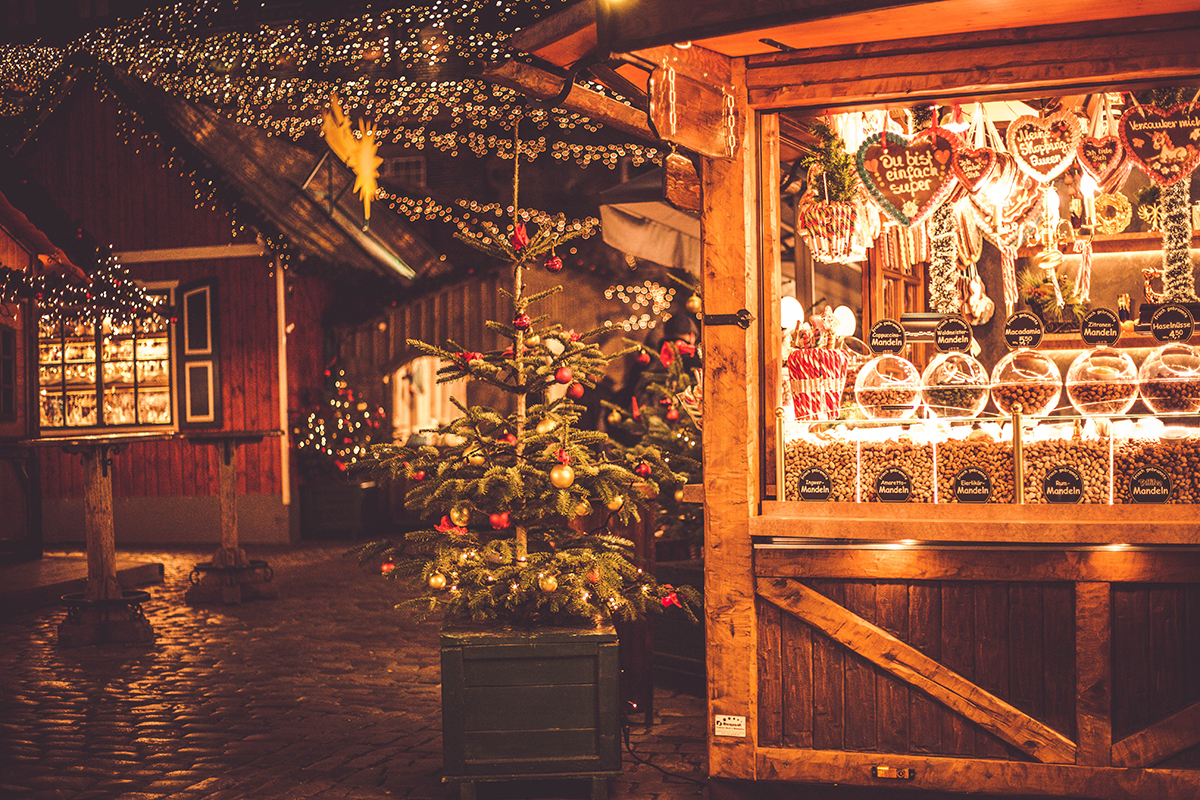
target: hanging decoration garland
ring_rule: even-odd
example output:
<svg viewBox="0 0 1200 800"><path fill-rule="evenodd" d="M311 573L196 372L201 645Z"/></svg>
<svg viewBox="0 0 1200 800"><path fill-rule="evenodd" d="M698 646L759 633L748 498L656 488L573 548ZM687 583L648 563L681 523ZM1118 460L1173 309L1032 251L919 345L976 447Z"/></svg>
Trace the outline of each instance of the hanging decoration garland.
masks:
<svg viewBox="0 0 1200 800"><path fill-rule="evenodd" d="M933 212L930 225L931 257L929 264L929 305L935 311L942 314L953 314L959 312L961 305L961 297L958 290L957 247L957 234L953 203L944 203Z"/></svg>
<svg viewBox="0 0 1200 800"><path fill-rule="evenodd" d="M1190 175L1169 185L1162 190L1160 202L1163 213L1162 219L1163 237L1163 294L1166 302L1197 302L1190 248L1192 226L1189 196L1191 179Z"/></svg>

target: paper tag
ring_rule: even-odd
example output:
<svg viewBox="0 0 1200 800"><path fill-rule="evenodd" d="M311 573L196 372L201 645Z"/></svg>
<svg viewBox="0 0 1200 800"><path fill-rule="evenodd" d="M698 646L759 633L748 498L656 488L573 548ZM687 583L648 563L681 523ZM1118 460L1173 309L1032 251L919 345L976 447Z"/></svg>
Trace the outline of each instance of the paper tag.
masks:
<svg viewBox="0 0 1200 800"><path fill-rule="evenodd" d="M743 716L723 715L719 714L715 716L715 736L737 737L744 738L746 734L746 718Z"/></svg>

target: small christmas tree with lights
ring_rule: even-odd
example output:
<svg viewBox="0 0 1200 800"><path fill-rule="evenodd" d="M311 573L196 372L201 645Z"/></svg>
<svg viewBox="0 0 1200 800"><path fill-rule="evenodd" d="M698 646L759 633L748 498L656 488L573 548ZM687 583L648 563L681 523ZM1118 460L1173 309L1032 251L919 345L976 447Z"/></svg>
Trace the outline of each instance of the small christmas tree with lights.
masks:
<svg viewBox="0 0 1200 800"><path fill-rule="evenodd" d="M386 419L386 412L378 406L373 406L357 396L346 380L345 372L334 364L325 370L327 397L315 408L309 411L301 422L292 427L301 463L309 474L344 474L361 458L365 457L371 444L379 439L379 431Z"/></svg>
<svg viewBox="0 0 1200 800"><path fill-rule="evenodd" d="M663 541L685 542L697 554L703 543L703 504L683 502L683 484L700 482L702 473L702 426L699 411L702 352L694 338L694 326L673 324L675 320L689 320L689 316L677 316L667 321L661 349L655 351L635 342L638 364L645 366L632 389L632 398L628 409L609 402L608 424L637 440L626 451L628 457L638 459L648 452L657 452L679 477L680 482L666 488L656 500L655 537ZM689 295L689 315L699 310L699 297L692 284L683 283Z"/></svg>
<svg viewBox="0 0 1200 800"><path fill-rule="evenodd" d="M377 473L411 482L405 503L431 524L406 536L405 542L374 542L355 551L363 563L382 563L384 575L415 585L420 595L400 604L422 615L441 610L448 619L525 625L636 618L675 604L690 612L699 599L694 590L660 585L633 561L631 542L612 533L611 524L627 524L648 512L645 498L681 482L657 450L647 448L637 456L622 455L606 434L577 427L585 407L575 402L593 386L610 359L592 340L604 329L577 334L536 313L536 304L563 290L561 286L527 295L523 273L536 266L557 273L563 264L553 251L585 230L561 217L540 220L531 236L517 201L519 165L514 180L513 224L510 233L490 224L480 236L461 236L470 245L509 264L513 289L502 292L512 307L512 319L485 323L507 346L488 352L470 352L453 341L443 347L410 339L410 345L441 360L438 381L479 380L514 397L515 412L506 413L490 407L456 404L462 415L438 429L445 446L375 445L368 460ZM608 510L600 526L586 530L582 522L596 507ZM567 388L565 397L549 399L555 386Z"/></svg>

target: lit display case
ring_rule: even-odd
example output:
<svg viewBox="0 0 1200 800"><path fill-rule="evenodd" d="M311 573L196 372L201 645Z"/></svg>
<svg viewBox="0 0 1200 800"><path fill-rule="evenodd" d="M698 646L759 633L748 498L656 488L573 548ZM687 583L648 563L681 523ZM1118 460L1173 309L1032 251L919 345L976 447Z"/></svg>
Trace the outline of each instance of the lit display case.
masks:
<svg viewBox="0 0 1200 800"><path fill-rule="evenodd" d="M171 300L169 291L150 291L156 310L150 317L123 325L114 325L107 321L97 325L90 321L43 322L39 324L38 365L40 392L40 423L42 428L79 428L146 425L172 425L171 378L172 333L168 309Z"/></svg>

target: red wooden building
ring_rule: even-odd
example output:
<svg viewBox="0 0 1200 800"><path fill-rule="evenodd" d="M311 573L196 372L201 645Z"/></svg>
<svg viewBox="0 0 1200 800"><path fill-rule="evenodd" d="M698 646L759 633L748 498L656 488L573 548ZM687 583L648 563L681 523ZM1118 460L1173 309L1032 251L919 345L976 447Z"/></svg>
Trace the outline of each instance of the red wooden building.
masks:
<svg viewBox="0 0 1200 800"><path fill-rule="evenodd" d="M160 316L123 328L90 323L38 324L31 310L1 325L15 332L3 375L13 375L14 412L0 416L5 452L36 465L33 479L21 484L29 518L22 529L30 541L79 542L83 531L83 473L78 459L53 448L39 448L36 456L16 444L22 439L50 435L204 430L285 432L239 448L237 486L240 527L245 544L289 542L297 533L296 475L288 435L289 412L323 389L327 357L322 317L340 285L320 274L369 275L395 285L448 265L395 218L363 230L361 203L343 188L354 178L336 159L329 159L315 181L320 153L315 154L114 73L76 61L62 66L54 96L41 99L10 152L3 189L12 204L68 249L88 239L110 248L131 277L162 304ZM217 449L178 438L133 444L115 460L114 511L117 543L211 543L219 540ZM4 264L20 269L41 246L5 237ZM4 504L3 525L15 528L15 509L23 506Z"/></svg>

